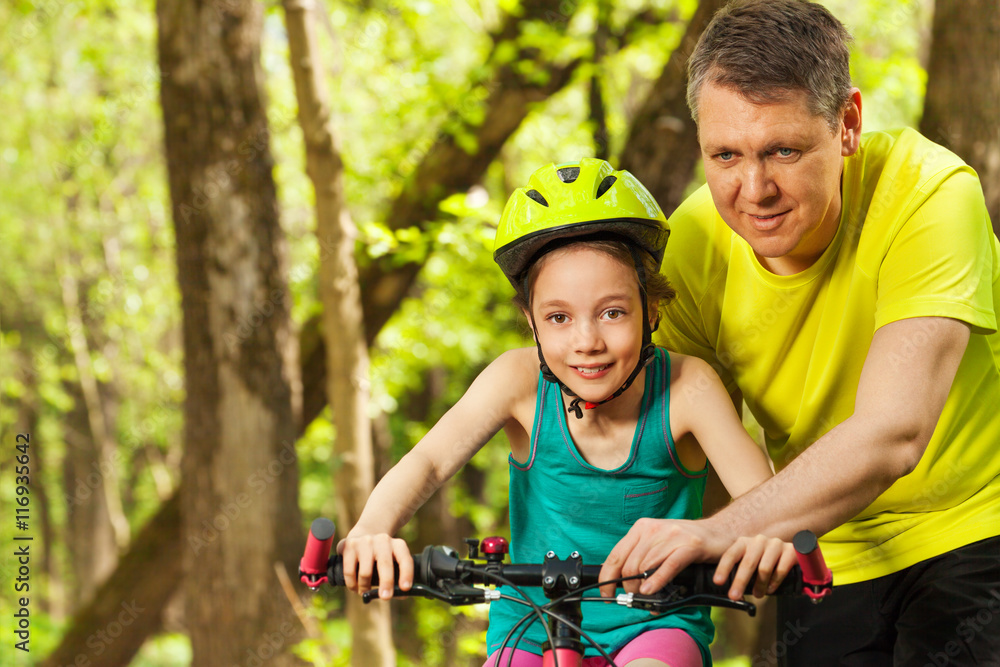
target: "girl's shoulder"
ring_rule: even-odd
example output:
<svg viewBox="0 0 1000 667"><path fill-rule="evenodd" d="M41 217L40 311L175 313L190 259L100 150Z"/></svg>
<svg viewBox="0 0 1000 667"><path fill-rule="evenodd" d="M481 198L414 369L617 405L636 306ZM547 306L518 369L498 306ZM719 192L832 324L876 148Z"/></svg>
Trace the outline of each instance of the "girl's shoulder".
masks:
<svg viewBox="0 0 1000 667"><path fill-rule="evenodd" d="M709 385L722 384L719 376L712 366L704 360L698 357L674 352L664 349L664 353L670 356L670 384L673 391L689 388L704 388Z"/></svg>
<svg viewBox="0 0 1000 667"><path fill-rule="evenodd" d="M476 382L488 385L488 389L495 394L497 398L503 397L512 402L516 402L529 397L533 399L538 387L539 363L536 348L517 348L503 353L498 357L485 369Z"/></svg>
<svg viewBox="0 0 1000 667"><path fill-rule="evenodd" d="M489 373L489 391L495 392L496 402L506 414L505 429L515 454L523 458L528 444L528 437L533 422L539 384L539 361L536 347L512 349L499 356L483 374Z"/></svg>

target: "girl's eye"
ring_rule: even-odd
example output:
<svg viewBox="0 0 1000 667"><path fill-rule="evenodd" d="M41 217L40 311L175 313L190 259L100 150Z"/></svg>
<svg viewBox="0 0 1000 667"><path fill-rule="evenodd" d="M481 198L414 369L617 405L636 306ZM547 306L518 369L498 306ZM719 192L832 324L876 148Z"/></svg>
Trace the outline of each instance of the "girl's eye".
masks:
<svg viewBox="0 0 1000 667"><path fill-rule="evenodd" d="M556 324L560 324L565 323L567 319L566 315L557 313L557 314L550 315L548 319L552 322Z"/></svg>
<svg viewBox="0 0 1000 667"><path fill-rule="evenodd" d="M620 318L624 314L622 310L613 309L606 312L604 316L608 319L613 320Z"/></svg>

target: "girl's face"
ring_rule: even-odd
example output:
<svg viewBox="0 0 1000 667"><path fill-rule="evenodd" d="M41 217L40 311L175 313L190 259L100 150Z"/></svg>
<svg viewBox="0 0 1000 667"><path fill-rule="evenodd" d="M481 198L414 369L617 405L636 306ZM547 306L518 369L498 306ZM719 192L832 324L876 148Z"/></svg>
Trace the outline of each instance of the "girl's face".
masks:
<svg viewBox="0 0 1000 667"><path fill-rule="evenodd" d="M531 302L536 337L546 361L553 373L579 397L592 403L604 400L621 387L638 362L642 339L642 305L635 270L607 254L578 244L556 250L544 255L532 289Z"/></svg>

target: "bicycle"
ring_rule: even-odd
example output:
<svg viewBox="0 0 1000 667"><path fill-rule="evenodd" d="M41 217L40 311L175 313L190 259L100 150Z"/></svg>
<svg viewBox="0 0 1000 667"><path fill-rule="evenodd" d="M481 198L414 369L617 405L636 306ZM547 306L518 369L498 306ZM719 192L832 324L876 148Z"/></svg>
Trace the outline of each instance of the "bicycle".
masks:
<svg viewBox="0 0 1000 667"><path fill-rule="evenodd" d="M698 563L690 565L658 592L650 596L622 593L615 598L583 598L582 593L606 583L620 583L628 577L605 583L598 580L601 565L585 565L577 551L562 559L549 550L541 564L504 563L509 546L503 537L489 537L482 540L466 539L469 551L468 559L460 559L452 548L430 545L414 558L414 583L408 592L395 587L395 597L417 596L440 600L454 606L483 603L505 598L519 601L533 608L510 631L498 650L501 657L508 646L516 645L520 635L536 619L544 622L548 640L543 648L543 667L581 667L587 640L611 666L616 665L605 650L588 637L582 626L581 601L597 601L661 613L688 606L712 606L738 609L754 617L757 606L744 600L730 600L727 595L734 573L720 586L712 582L716 564ZM806 595L817 603L832 592L832 574L825 564L815 536L811 531L801 531L792 539L799 561L772 595ZM315 592L325 583L335 586L345 586L341 556L331 554L335 530L333 522L324 518L313 520L299 569L300 580ZM502 594L499 589L479 588L474 585L502 584L523 595L519 587L541 587L550 603L540 606L528 600ZM377 589L362 594L365 604L378 597ZM652 574L651 570L633 578L645 578ZM747 590L754 586L751 578ZM374 574L372 584L378 583Z"/></svg>

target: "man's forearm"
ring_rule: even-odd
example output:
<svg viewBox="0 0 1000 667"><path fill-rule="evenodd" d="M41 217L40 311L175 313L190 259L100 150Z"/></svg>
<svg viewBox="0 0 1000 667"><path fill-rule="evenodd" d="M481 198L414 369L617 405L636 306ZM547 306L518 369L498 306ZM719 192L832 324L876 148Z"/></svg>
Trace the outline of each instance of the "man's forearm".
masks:
<svg viewBox="0 0 1000 667"><path fill-rule="evenodd" d="M783 470L728 505L709 520L733 538L743 535L763 534L789 540L798 530L807 529L821 535L854 517L912 468L915 450L925 446L903 434L895 434L852 417L829 432L808 448Z"/></svg>

